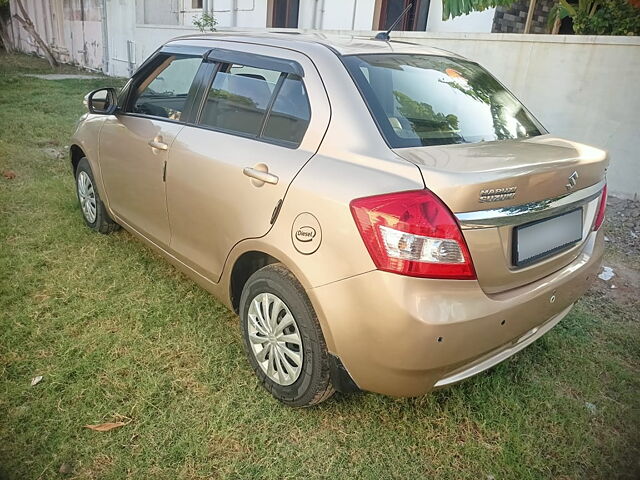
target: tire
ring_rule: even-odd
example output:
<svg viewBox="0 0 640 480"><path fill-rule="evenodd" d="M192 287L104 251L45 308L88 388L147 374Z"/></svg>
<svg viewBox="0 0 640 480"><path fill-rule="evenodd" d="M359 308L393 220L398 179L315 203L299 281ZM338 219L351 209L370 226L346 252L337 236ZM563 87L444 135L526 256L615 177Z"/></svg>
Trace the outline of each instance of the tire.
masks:
<svg viewBox="0 0 640 480"><path fill-rule="evenodd" d="M76 192L82 215L86 225L90 228L100 233L107 234L119 229L120 227L109 215L104 204L101 199L96 187L96 182L89 163L84 156L79 162L76 171Z"/></svg>
<svg viewBox="0 0 640 480"><path fill-rule="evenodd" d="M243 289L240 301L240 317L245 349L253 370L266 390L284 404L294 407L307 407L315 405L331 397L335 391L331 383L327 347L316 314L303 288L293 274L281 264L270 264L255 272L248 280ZM275 328L271 328L265 318L274 317ZM278 326L288 325L279 335ZM271 348L263 361L258 358ZM293 319L293 325L287 316L289 313ZM265 329L271 335L270 340L265 333ZM264 309L266 303L267 315L260 308ZM295 345L297 340L301 341L301 345ZM279 349L272 355L274 347ZM301 362L295 362L301 355ZM293 343L285 342L292 338ZM282 307L277 301L282 300Z"/></svg>

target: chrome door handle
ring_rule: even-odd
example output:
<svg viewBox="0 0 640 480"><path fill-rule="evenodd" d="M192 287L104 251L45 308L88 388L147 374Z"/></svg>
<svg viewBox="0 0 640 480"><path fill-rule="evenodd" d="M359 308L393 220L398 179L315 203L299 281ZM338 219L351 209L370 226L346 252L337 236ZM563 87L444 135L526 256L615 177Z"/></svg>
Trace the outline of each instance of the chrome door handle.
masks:
<svg viewBox="0 0 640 480"><path fill-rule="evenodd" d="M165 143L159 141L153 140L152 140L148 142L148 145L155 149L162 150L164 151L168 149L168 145Z"/></svg>
<svg viewBox="0 0 640 480"><path fill-rule="evenodd" d="M260 181L266 183L273 184L277 184L279 180L279 177L273 174L255 168L249 167L245 167L243 170L243 174L249 177Z"/></svg>

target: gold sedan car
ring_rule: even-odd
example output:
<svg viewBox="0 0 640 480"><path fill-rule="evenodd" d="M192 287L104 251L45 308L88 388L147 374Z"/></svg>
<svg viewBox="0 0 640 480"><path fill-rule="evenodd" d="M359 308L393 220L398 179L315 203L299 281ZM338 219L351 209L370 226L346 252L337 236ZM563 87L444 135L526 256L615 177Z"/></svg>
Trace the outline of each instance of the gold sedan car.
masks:
<svg viewBox="0 0 640 480"><path fill-rule="evenodd" d="M366 390L396 396L417 396L464 379L492 367L542 336L566 315L599 269L603 250L602 224L606 200L605 174L608 162L606 152L551 135L513 95L478 64L445 51L407 43L360 38L301 35L232 33L187 36L166 43L145 61L120 92L104 88L87 95L88 113L81 118L72 140L71 161L81 208L87 226L105 234L121 226L137 236L239 314L248 359L261 383L275 398L291 406L309 406L327 399L336 391Z"/></svg>

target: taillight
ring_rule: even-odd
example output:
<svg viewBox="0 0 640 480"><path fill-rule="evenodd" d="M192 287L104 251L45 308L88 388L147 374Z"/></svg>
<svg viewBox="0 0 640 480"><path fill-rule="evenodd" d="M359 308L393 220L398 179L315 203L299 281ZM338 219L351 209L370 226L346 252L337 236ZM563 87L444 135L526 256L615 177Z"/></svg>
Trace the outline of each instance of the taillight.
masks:
<svg viewBox="0 0 640 480"><path fill-rule="evenodd" d="M602 193L598 207L597 213L594 225L593 230L596 231L600 228L604 220L605 216L607 196L607 186L605 183Z"/></svg>
<svg viewBox="0 0 640 480"><path fill-rule="evenodd" d="M427 190L415 190L355 199L349 204L359 231L370 254L378 269L409 276L448 279L475 279L476 275L468 248L456 219L446 205L434 194Z"/></svg>

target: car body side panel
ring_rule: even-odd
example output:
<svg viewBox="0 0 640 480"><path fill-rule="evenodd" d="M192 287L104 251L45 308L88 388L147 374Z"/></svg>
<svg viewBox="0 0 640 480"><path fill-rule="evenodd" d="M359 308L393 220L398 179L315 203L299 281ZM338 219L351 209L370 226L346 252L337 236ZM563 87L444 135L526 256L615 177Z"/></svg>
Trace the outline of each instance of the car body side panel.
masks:
<svg viewBox="0 0 640 480"><path fill-rule="evenodd" d="M167 201L172 234L170 247L180 259L214 282L219 280L225 260L234 244L247 238L262 237L271 227L272 215L280 200L284 198L290 182L318 149L330 120L331 108L321 79L313 63L304 55L284 49L225 42L212 42L210 46L295 61L303 67L305 74L303 79L311 108L311 120L300 145L296 149L188 124L179 134L169 153L167 172ZM262 168L279 178L276 184L259 183L243 173L243 168Z"/></svg>
<svg viewBox="0 0 640 480"><path fill-rule="evenodd" d="M369 167L316 155L307 165L290 186L286 199L275 224L268 234L261 238L245 240L236 245L227 260L221 284L228 287L233 264L242 254L249 251L258 251L266 253L277 259L293 272L305 289L330 283L376 269L364 245L351 214L348 204L352 196L373 194L370 185L378 185L378 194L389 191L421 188L418 172L409 164L399 164L400 170L394 174ZM298 241L295 236L296 221L300 214L312 214L320 227L314 240L318 242L316 251L310 254L299 251L305 244ZM330 352L332 349L332 335L327 323L322 321L323 330ZM357 182L349 186L341 180L343 176L360 179L360 187ZM404 175L399 174L404 169Z"/></svg>
<svg viewBox="0 0 640 480"><path fill-rule="evenodd" d="M291 184L272 229L260 240L265 244L276 245L292 259L295 265L285 265L305 273L301 281L306 289L362 273L375 267L358 231L349 208L349 202L355 198L398 191L425 188L418 167L394 154L385 144L348 74L336 56L326 48L321 47L320 51L314 59L329 93L332 109L331 121L317 153L298 174ZM292 231L296 218L303 213L309 213L317 218L321 231L321 241L316 253L299 253L292 240ZM233 265L233 254L225 263L225 271L230 271ZM233 252L245 251L242 242Z"/></svg>

